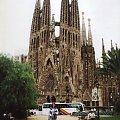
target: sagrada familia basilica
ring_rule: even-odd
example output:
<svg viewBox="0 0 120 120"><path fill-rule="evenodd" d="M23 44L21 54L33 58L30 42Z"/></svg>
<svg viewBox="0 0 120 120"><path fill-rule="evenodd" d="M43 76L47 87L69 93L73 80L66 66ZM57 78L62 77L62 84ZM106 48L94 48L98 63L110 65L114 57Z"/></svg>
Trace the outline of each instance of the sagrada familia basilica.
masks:
<svg viewBox="0 0 120 120"><path fill-rule="evenodd" d="M102 65L98 64L95 60L95 52L93 44L93 39L91 29L91 21L92 20L88 19L88 26L86 31L86 26L84 18L84 12L80 13L78 5L78 0L71 0L71 2L68 0L61 0L60 22L55 21L54 14L51 15L51 7L50 0L43 0L43 5L41 8L40 0L37 0L36 2L32 21L30 37L28 59L31 63L34 71L34 75L36 82L36 86L39 92L38 103L46 102L46 97L55 95L57 102L83 102L87 106L95 106L99 104L101 106L111 106L114 100L113 96L118 93L117 90L115 79L108 75L97 76L94 71ZM59 36L57 37L55 36L56 26L59 26ZM104 44L102 39L102 54L101 56L105 54ZM96 85L96 81L99 82L99 89Z"/></svg>

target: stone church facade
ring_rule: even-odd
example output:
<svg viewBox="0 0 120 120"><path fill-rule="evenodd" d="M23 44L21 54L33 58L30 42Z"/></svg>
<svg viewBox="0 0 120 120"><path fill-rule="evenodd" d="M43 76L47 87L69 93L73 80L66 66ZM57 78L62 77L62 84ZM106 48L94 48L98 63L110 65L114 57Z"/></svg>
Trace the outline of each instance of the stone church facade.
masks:
<svg viewBox="0 0 120 120"><path fill-rule="evenodd" d="M86 31L86 26L84 20L84 12L80 16L79 12L78 1L76 0L71 0L71 2L68 0L61 0L60 22L55 21L54 15L55 14L51 15L51 9L50 0L43 0L43 5L41 8L40 0L37 0L35 6L32 22L31 29L29 47L28 60L32 63L32 67L34 71L34 75L36 82L36 86L39 92L38 103L46 102L46 97L54 95L58 101L67 102L84 102L87 106L96 105L98 104L98 100L101 106L103 106L103 93L102 89L99 89L99 101L96 94L97 90L94 84L96 80L94 73L95 69L96 69L95 54L91 29L90 19L88 19L88 31ZM59 37L55 37L55 27L59 25Z"/></svg>

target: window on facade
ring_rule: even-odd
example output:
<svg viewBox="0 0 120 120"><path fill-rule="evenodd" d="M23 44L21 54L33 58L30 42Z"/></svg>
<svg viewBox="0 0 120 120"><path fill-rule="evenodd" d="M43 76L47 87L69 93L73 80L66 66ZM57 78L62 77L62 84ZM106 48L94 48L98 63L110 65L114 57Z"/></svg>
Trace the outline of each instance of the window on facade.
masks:
<svg viewBox="0 0 120 120"><path fill-rule="evenodd" d="M77 75L75 75L75 79L77 82Z"/></svg>
<svg viewBox="0 0 120 120"><path fill-rule="evenodd" d="M95 106L95 101L92 101L92 106Z"/></svg>
<svg viewBox="0 0 120 120"><path fill-rule="evenodd" d="M42 39L43 37L43 30L42 32Z"/></svg>
<svg viewBox="0 0 120 120"><path fill-rule="evenodd" d="M67 37L67 30L65 30L65 37Z"/></svg>
<svg viewBox="0 0 120 120"><path fill-rule="evenodd" d="M33 48L36 48L36 38L34 38Z"/></svg>
<svg viewBox="0 0 120 120"><path fill-rule="evenodd" d="M90 101L87 101L87 106L90 106Z"/></svg>
<svg viewBox="0 0 120 120"><path fill-rule="evenodd" d="M38 49L39 46L39 37L38 35L36 45Z"/></svg>
<svg viewBox="0 0 120 120"><path fill-rule="evenodd" d="M77 38L77 34L76 37L76 49L77 47L77 42L78 44Z"/></svg>
<svg viewBox="0 0 120 120"><path fill-rule="evenodd" d="M77 65L77 73L79 69L79 65Z"/></svg>
<svg viewBox="0 0 120 120"><path fill-rule="evenodd" d="M33 38L31 41L31 44L33 44Z"/></svg>
<svg viewBox="0 0 120 120"><path fill-rule="evenodd" d="M75 46L75 41L74 40L75 40L74 36L74 32L73 34L73 47Z"/></svg>
<svg viewBox="0 0 120 120"><path fill-rule="evenodd" d="M83 101L83 102L85 105L86 106L90 106L90 101L86 100L87 101Z"/></svg>
<svg viewBox="0 0 120 120"><path fill-rule="evenodd" d="M63 37L64 35L64 27L63 29Z"/></svg>
<svg viewBox="0 0 120 120"><path fill-rule="evenodd" d="M99 106L99 101L96 101L96 106Z"/></svg>
<svg viewBox="0 0 120 120"><path fill-rule="evenodd" d="M44 32L44 39L46 36L46 29Z"/></svg>
<svg viewBox="0 0 120 120"><path fill-rule="evenodd" d="M62 40L63 40L64 43L64 36Z"/></svg>
<svg viewBox="0 0 120 120"><path fill-rule="evenodd" d="M70 44L70 32L68 32L68 44Z"/></svg>
<svg viewBox="0 0 120 120"><path fill-rule="evenodd" d="M41 53L42 51L43 53L42 48L39 48L41 49Z"/></svg>

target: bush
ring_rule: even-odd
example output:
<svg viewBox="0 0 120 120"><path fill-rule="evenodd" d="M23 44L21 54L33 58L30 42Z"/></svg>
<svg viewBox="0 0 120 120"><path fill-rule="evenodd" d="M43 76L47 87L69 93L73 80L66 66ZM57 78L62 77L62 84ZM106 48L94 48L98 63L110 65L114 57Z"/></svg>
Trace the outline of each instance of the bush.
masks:
<svg viewBox="0 0 120 120"><path fill-rule="evenodd" d="M75 116L84 116L84 117L88 115L88 112L73 112L72 115Z"/></svg>
<svg viewBox="0 0 120 120"><path fill-rule="evenodd" d="M115 106L115 112L118 114L120 114L120 99L116 101Z"/></svg>
<svg viewBox="0 0 120 120"><path fill-rule="evenodd" d="M27 118L28 114L29 113L25 110L16 110L14 117L18 119L22 119Z"/></svg>

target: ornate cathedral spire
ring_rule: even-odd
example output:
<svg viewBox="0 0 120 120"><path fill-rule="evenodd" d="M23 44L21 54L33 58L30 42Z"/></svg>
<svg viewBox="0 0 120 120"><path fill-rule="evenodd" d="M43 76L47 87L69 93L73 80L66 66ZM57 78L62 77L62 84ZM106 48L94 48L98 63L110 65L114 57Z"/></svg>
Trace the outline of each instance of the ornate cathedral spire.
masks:
<svg viewBox="0 0 120 120"><path fill-rule="evenodd" d="M78 4L78 0L72 0L71 3L71 26L76 28L76 29L80 30L80 25L79 12Z"/></svg>
<svg viewBox="0 0 120 120"><path fill-rule="evenodd" d="M82 33L83 45L86 45L87 41L86 33L86 29L84 19L84 12L82 12Z"/></svg>
<svg viewBox="0 0 120 120"><path fill-rule="evenodd" d="M69 4L69 0L62 0L61 5L61 9L60 22L65 23L68 25L69 25L70 17L69 15L70 11Z"/></svg>
<svg viewBox="0 0 120 120"><path fill-rule="evenodd" d="M111 50L113 48L112 39L111 41Z"/></svg>
<svg viewBox="0 0 120 120"><path fill-rule="evenodd" d="M70 11L69 0L62 0L61 2L61 6L60 21L60 41L64 44L65 42L66 45L70 44L70 28L69 30L70 26Z"/></svg>
<svg viewBox="0 0 120 120"><path fill-rule="evenodd" d="M111 39L111 51L114 49L113 44Z"/></svg>
<svg viewBox="0 0 120 120"><path fill-rule="evenodd" d="M40 30L41 34L41 40L42 42L41 43L47 48L49 44L49 35L50 37L49 29L51 17L51 13L50 0L44 0L43 3L42 11L41 20L41 32Z"/></svg>
<svg viewBox="0 0 120 120"><path fill-rule="evenodd" d="M104 62L104 58L106 55L104 44L103 37L102 39L102 54L103 64Z"/></svg>
<svg viewBox="0 0 120 120"><path fill-rule="evenodd" d="M91 45L91 47L93 43L92 42L92 38L91 25L90 23L91 21L90 17L88 20L88 45Z"/></svg>
<svg viewBox="0 0 120 120"><path fill-rule="evenodd" d="M36 0L35 8L40 8L41 7L40 4L40 0Z"/></svg>
<svg viewBox="0 0 120 120"><path fill-rule="evenodd" d="M31 33L32 33L36 32L40 30L40 8L41 8L40 4L40 0L37 0L35 6L35 8L32 21L31 29Z"/></svg>
<svg viewBox="0 0 120 120"><path fill-rule="evenodd" d="M70 21L71 29L71 44L73 48L80 49L81 44L79 43L81 43L80 38L80 24L79 13L78 4L78 0L72 0L71 3L71 11L70 15L71 17ZM76 31L78 32L75 32Z"/></svg>
<svg viewBox="0 0 120 120"><path fill-rule="evenodd" d="M102 39L102 56L106 54L105 51L103 38Z"/></svg>
<svg viewBox="0 0 120 120"><path fill-rule="evenodd" d="M51 13L50 4L50 0L44 0L43 4L42 13L42 26L47 26L45 25L49 26L50 24Z"/></svg>
<svg viewBox="0 0 120 120"><path fill-rule="evenodd" d="M115 51L115 50L113 46L112 39L111 42L111 51L114 55Z"/></svg>

